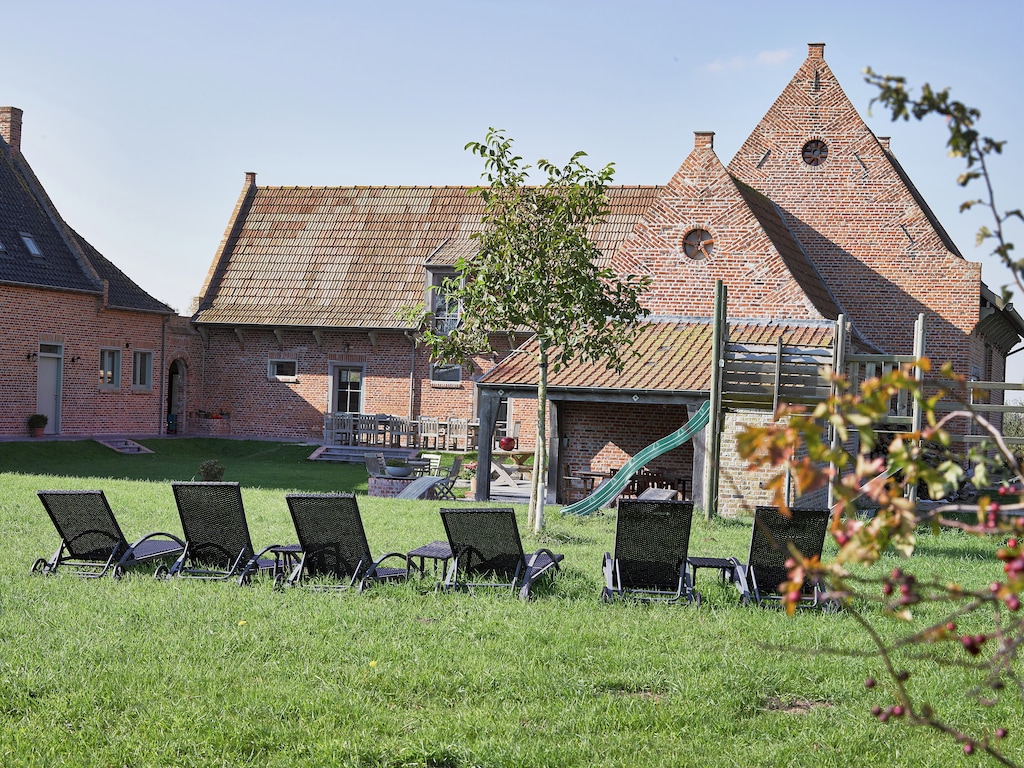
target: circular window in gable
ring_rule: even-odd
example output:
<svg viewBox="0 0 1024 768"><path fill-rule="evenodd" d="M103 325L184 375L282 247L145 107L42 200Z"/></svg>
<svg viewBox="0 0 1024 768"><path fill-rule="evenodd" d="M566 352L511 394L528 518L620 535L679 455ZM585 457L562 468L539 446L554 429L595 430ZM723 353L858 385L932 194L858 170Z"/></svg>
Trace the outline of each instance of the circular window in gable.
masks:
<svg viewBox="0 0 1024 768"><path fill-rule="evenodd" d="M813 167L823 164L828 156L828 147L822 140L811 140L804 145L802 151L802 158L805 163Z"/></svg>
<svg viewBox="0 0 1024 768"><path fill-rule="evenodd" d="M704 229L692 229L684 236L683 248L686 256L695 261L699 261L709 257L713 254L714 242L712 235Z"/></svg>

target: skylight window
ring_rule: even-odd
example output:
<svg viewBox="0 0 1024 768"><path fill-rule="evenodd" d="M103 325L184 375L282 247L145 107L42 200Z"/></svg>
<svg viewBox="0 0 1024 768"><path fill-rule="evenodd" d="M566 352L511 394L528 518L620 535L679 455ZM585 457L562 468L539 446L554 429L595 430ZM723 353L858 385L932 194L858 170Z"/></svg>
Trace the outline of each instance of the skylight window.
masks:
<svg viewBox="0 0 1024 768"><path fill-rule="evenodd" d="M34 257L42 257L43 253L42 252L36 243L32 235L28 233L22 232L20 234L23 241L30 254Z"/></svg>

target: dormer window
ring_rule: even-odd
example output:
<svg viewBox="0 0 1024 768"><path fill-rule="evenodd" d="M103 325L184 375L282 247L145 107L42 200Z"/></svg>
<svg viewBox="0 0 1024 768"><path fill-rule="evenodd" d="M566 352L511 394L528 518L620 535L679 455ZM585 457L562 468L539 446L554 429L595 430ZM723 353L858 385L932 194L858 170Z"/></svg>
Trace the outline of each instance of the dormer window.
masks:
<svg viewBox="0 0 1024 768"><path fill-rule="evenodd" d="M20 235L31 256L39 258L43 256L43 253L36 243L32 235L25 232L21 232Z"/></svg>
<svg viewBox="0 0 1024 768"><path fill-rule="evenodd" d="M433 316L434 330L443 335L449 333L458 326L460 319L460 303L450 295L450 291L446 287L446 281L456 279L455 271L430 271L430 310Z"/></svg>

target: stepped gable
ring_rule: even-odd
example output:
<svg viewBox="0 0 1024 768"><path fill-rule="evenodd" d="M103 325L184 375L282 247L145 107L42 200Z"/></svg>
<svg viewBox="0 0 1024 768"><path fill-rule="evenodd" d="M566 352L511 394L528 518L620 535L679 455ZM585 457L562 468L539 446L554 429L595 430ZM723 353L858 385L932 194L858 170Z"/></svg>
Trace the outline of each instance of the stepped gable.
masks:
<svg viewBox="0 0 1024 768"><path fill-rule="evenodd" d="M956 335L969 334L978 321L980 267L964 260L891 153L886 139L880 140L869 129L823 58L824 44L812 43L806 60L727 166L731 174L771 200L778 207L786 224L837 301L867 338L888 351L908 352L911 342L910 323L893 323L890 315L878 307L893 309L901 317L911 317L922 311L933 315Z"/></svg>
<svg viewBox="0 0 1024 768"><path fill-rule="evenodd" d="M713 132L696 132L694 148L614 258L611 266L620 274L630 272L648 275L654 282L642 301L649 313L664 315L706 315L712 312L714 280L722 279L729 289L730 312L738 316L810 319L835 319L841 311L771 201L730 176L713 149ZM687 253L687 240L697 232L705 232L701 237L710 244L711 253Z"/></svg>
<svg viewBox="0 0 1024 768"><path fill-rule="evenodd" d="M399 318L401 308L423 302L427 267L451 267L459 257L475 252L476 242L469 237L479 229L483 202L468 186L423 187L257 187L254 174L249 174L220 250L214 260L194 318L197 323L212 324L353 328L407 328ZM657 193L655 187L615 187L609 190L610 209L604 222L596 227L592 236L604 253L614 252Z"/></svg>

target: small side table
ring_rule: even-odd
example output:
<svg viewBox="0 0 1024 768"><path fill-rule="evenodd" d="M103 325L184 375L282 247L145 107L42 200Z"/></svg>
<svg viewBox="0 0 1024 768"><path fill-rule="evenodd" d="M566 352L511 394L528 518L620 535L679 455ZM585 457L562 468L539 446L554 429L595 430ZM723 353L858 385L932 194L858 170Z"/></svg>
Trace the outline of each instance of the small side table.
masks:
<svg viewBox="0 0 1024 768"><path fill-rule="evenodd" d="M726 558L702 557L688 557L687 561L692 571L694 586L696 582L696 573L699 568L708 568L720 570L722 583L734 580L736 564L734 560Z"/></svg>
<svg viewBox="0 0 1024 768"><path fill-rule="evenodd" d="M425 576L425 562L428 558L433 561L433 570L435 574L440 564L443 573L446 569L447 565L453 554L450 546L447 541L436 540L412 550L407 553L411 567L415 567L414 558L419 560L418 566L421 578Z"/></svg>

